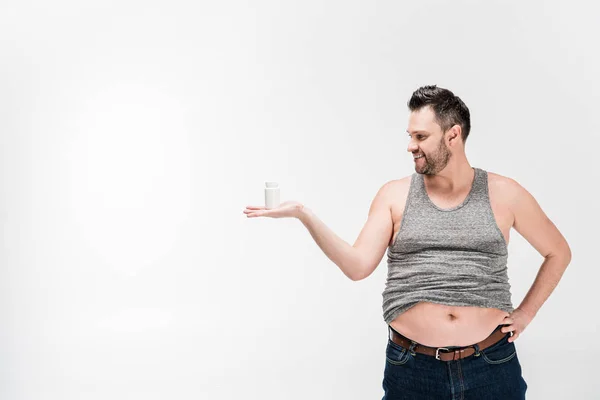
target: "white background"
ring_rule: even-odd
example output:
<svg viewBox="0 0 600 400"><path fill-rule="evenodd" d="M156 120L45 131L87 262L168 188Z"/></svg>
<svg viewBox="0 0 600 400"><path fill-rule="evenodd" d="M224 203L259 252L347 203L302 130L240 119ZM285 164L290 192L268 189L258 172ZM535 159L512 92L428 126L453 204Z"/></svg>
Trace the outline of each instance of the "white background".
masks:
<svg viewBox="0 0 600 400"><path fill-rule="evenodd" d="M387 329L380 310L386 275L386 258L368 279L353 283L322 253L300 222L292 219L248 219L242 212L246 205L264 205L264 181L280 181L282 200L301 200L345 241L352 245L364 223L374 194L386 182L415 172L408 147L406 102L417 87L432 83L452 90L466 102L472 113L472 130L466 148L470 164L514 179L531 192L571 245L573 259L558 287L516 343L530 399L599 399L598 362L598 200L599 64L597 11L593 2L357 1L311 1L197 2L189 1L17 1L0 4L1 253L0 258L0 393L1 399L381 399ZM543 259L514 229L509 248L509 274L515 307L524 298Z"/></svg>

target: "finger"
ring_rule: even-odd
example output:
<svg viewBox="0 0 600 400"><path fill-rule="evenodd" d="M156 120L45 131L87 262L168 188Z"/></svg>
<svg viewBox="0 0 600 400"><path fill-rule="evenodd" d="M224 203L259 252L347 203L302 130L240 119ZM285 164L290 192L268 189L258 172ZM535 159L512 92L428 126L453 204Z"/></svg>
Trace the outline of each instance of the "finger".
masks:
<svg viewBox="0 0 600 400"><path fill-rule="evenodd" d="M509 325L511 326L506 326L501 328L501 330L503 333L515 331L516 329L517 328L513 325Z"/></svg>
<svg viewBox="0 0 600 400"><path fill-rule="evenodd" d="M510 337L509 337L507 341L511 343L515 341L519 336L519 333L515 333Z"/></svg>
<svg viewBox="0 0 600 400"><path fill-rule="evenodd" d="M510 324L514 323L514 321L512 317L505 317L504 321L502 322L505 324Z"/></svg>
<svg viewBox="0 0 600 400"><path fill-rule="evenodd" d="M266 211L256 211L250 214L252 217L271 217L272 215L272 213L268 210L264 210Z"/></svg>
<svg viewBox="0 0 600 400"><path fill-rule="evenodd" d="M243 211L246 214L263 214L269 211L270 210L249 210L247 209Z"/></svg>
<svg viewBox="0 0 600 400"><path fill-rule="evenodd" d="M246 206L246 209L253 210L263 210L267 208L264 206Z"/></svg>

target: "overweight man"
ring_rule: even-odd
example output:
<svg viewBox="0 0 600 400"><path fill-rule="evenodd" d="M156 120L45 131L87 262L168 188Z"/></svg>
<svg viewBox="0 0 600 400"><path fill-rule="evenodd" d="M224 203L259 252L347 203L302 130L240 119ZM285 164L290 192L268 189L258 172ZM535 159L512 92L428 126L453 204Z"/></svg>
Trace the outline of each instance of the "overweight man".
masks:
<svg viewBox="0 0 600 400"><path fill-rule="evenodd" d="M387 280L382 296L383 318L389 327L383 383L384 400L411 399L470 399L501 400L524 399L527 388L514 342L531 322L558 283L572 257L568 243L531 194L513 179L469 165L464 146L470 134L470 112L464 102L450 91L433 85L418 88L409 99L408 144L407 150L413 158L415 172L409 176L387 182L379 189L372 202L366 222L354 244L346 243L321 221L311 209L296 201L286 201L276 208L248 206L244 212L248 217L297 218L306 227L317 244L348 278L358 282L373 273L387 251ZM518 307L513 307L507 272L508 245L512 227L545 258L532 286Z"/></svg>

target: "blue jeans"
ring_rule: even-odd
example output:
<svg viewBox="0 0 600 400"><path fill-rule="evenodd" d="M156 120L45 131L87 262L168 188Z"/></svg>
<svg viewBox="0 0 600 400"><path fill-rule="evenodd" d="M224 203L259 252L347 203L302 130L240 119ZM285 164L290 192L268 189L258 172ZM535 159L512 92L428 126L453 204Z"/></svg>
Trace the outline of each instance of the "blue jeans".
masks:
<svg viewBox="0 0 600 400"><path fill-rule="evenodd" d="M437 399L460 400L511 400L524 399L527 385L523 377L514 342L507 342L511 334L507 333L504 337L494 344L469 357L452 361L437 360L434 356L413 352L393 342L388 338L383 384L384 394L383 400L398 400L402 399L419 400L432 400ZM502 324L495 329L501 329Z"/></svg>

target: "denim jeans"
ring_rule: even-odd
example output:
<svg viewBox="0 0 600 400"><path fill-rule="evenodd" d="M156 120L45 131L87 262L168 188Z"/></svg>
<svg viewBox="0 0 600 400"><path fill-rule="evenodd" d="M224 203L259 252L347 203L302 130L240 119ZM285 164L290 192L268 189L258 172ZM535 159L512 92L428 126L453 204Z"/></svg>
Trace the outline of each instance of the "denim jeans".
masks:
<svg viewBox="0 0 600 400"><path fill-rule="evenodd" d="M433 356L412 352L388 339L383 383L384 395L383 400L398 400L402 399L419 400L449 399L456 400L511 400L524 399L527 385L523 377L514 342L507 342L511 334L507 333L504 337L494 344L468 357L452 361L439 361ZM445 346L450 349L457 346ZM500 325L495 330L499 329L504 325Z"/></svg>

